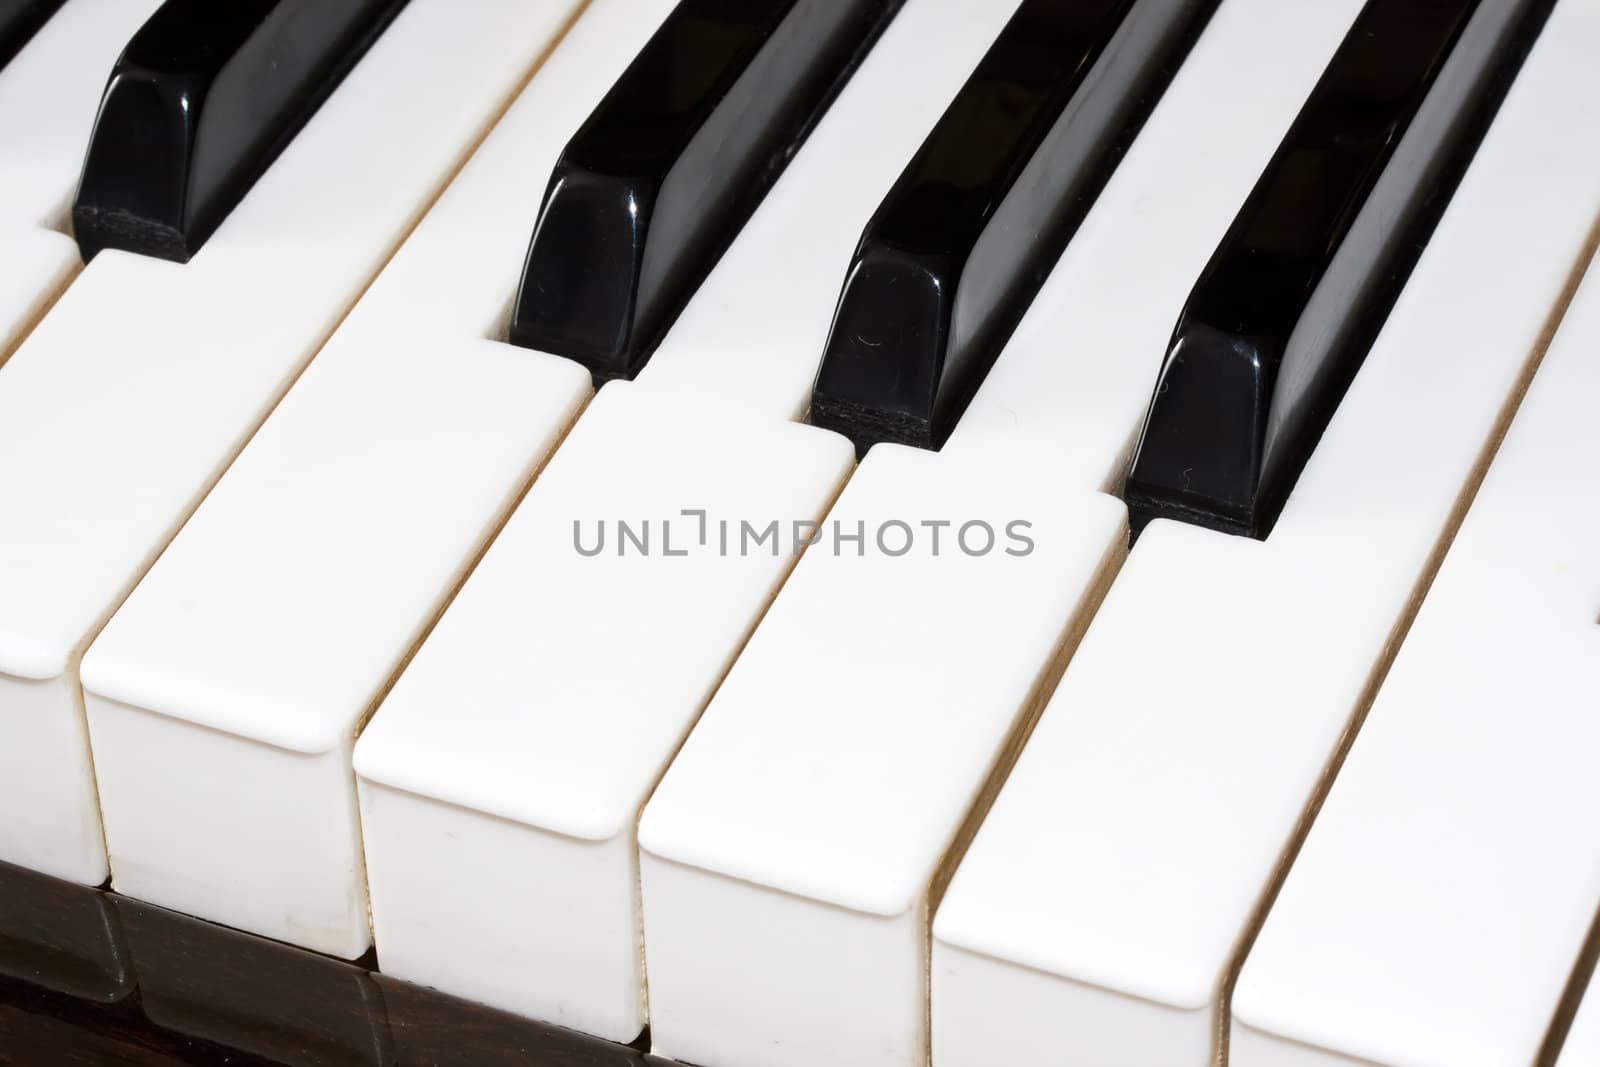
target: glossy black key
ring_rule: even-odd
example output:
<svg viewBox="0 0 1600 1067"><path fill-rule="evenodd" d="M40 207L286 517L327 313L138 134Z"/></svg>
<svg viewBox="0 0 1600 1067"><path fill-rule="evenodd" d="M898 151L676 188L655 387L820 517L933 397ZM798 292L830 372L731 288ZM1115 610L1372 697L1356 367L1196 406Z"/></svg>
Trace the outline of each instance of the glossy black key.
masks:
<svg viewBox="0 0 1600 1067"><path fill-rule="evenodd" d="M891 18L901 0L682 0L566 147L550 180L532 239L511 326L512 343L577 359L591 369L597 382L634 376Z"/></svg>
<svg viewBox="0 0 1600 1067"><path fill-rule="evenodd" d="M4 67L62 4L65 0L0 0L0 68Z"/></svg>
<svg viewBox="0 0 1600 1067"><path fill-rule="evenodd" d="M861 452L880 440L939 448L1217 4L1200 0L1025 0L869 222L852 261L816 381L811 421L850 436Z"/></svg>
<svg viewBox="0 0 1600 1067"><path fill-rule="evenodd" d="M85 261L104 248L116 248L177 261L191 258L294 137L407 0L166 0L131 40L112 71L93 132L73 212L76 237Z"/></svg>
<svg viewBox="0 0 1600 1067"><path fill-rule="evenodd" d="M1301 471L1390 311L1555 0L1369 0L1196 285L1177 323L1125 488L1135 536L1153 517L1168 517L1259 538L1267 536Z"/></svg>

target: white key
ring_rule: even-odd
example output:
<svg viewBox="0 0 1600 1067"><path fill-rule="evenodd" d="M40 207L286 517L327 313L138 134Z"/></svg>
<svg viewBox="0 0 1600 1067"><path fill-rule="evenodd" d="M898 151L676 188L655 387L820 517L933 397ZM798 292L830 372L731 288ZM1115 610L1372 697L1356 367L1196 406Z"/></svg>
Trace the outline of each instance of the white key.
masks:
<svg viewBox="0 0 1600 1067"><path fill-rule="evenodd" d="M1243 969L1234 995L1233 1058L1236 1067L1278 1065L1285 1048L1296 1048L1307 1067L1367 1060L1387 1064L1481 1067L1547 1062L1538 1056L1600 902L1600 721L1595 716L1600 657L1600 496L1593 492L1592 466L1600 450L1594 399L1600 392L1600 269L1591 268L1540 369ZM1545 94L1545 122L1593 122L1600 105L1585 59L1600 43L1600 10L1573 7L1550 28L1564 57L1566 105ZM1592 145L1551 155L1532 144L1542 198L1551 195L1547 168L1560 167L1583 185L1588 220L1595 216L1600 156ZM1509 277L1522 267L1487 242L1481 246ZM1500 286L1489 314L1498 316L1509 293Z"/></svg>
<svg viewBox="0 0 1600 1067"><path fill-rule="evenodd" d="M1587 58L1600 43L1600 19L1585 5L1558 7L1370 355L1266 543L1165 522L1151 524L1133 551L952 883L933 928L934 1056L940 1067L1044 1056L1091 1064L1210 1064L1219 1005L1238 949L1295 831L1435 555L1437 544L1586 249L1600 202L1600 144L1575 142L1567 132L1592 122L1600 97ZM1332 953L1345 944L1337 933L1317 931Z"/></svg>
<svg viewBox="0 0 1600 1067"><path fill-rule="evenodd" d="M889 446L875 447L828 517L827 539L807 552L646 808L639 832L653 1039L670 1055L705 1064L917 1064L927 1058L927 923L946 855L1021 725L1029 719L1123 549L1126 512L1103 492L1138 422L1155 357L1189 288L1361 5L1230 0L1219 10L1077 234L946 449L937 454ZM916 547L891 559L875 542L882 528L891 553L905 540L894 520L914 527ZM868 531L865 553L831 538L834 524ZM1020 403L1009 394L1032 373L1050 395ZM935 557L932 523L949 520ZM1261 53L1245 78L1237 57Z"/></svg>
<svg viewBox="0 0 1600 1067"><path fill-rule="evenodd" d="M110 853L119 890L274 938L351 957L370 944L366 887L350 752L361 724L590 393L589 374L573 362L500 343L542 190L564 144L672 8L672 0L599 0L586 12L95 643L83 668ZM543 3L541 21L517 32L547 36L560 24L561 6Z"/></svg>
<svg viewBox="0 0 1600 1067"><path fill-rule="evenodd" d="M867 220L1015 7L986 0L909 0L634 383L610 383L586 412L376 715L356 749L375 929L387 972L501 1007L621 1040L637 1037L646 1020L634 831L639 808L793 563L794 521L820 520L853 462L851 446L837 435L796 424L827 335L843 270ZM619 520L653 525L652 556L616 554ZM777 519L782 543L740 552L741 521L760 529ZM609 525L607 551L586 559L574 547L574 519L591 547L601 519ZM705 511L706 541L682 509ZM730 549L723 555L720 522L731 523ZM914 71L919 92L901 91ZM408 553L434 551L413 539Z"/></svg>
<svg viewBox="0 0 1600 1067"><path fill-rule="evenodd" d="M5 251L0 257L0 367L77 273L81 266L75 242L63 234L41 228L20 228L0 233L0 245Z"/></svg>
<svg viewBox="0 0 1600 1067"><path fill-rule="evenodd" d="M185 266L119 253L99 254L0 372L0 688L0 760L28 770L24 778L0 773L0 808L28 815L0 827L0 858L85 882L100 882L107 874L76 670L84 648L347 310L537 60L572 8L569 0L413 0L195 258ZM153 749L124 753L138 790L153 783L137 765ZM141 886L148 871L132 857L118 878ZM342 952L367 940L363 915L359 933L337 939Z"/></svg>
<svg viewBox="0 0 1600 1067"><path fill-rule="evenodd" d="M120 50L161 0L68 0L0 72L0 218L0 364L80 267L76 245L68 235L69 209L102 90Z"/></svg>
<svg viewBox="0 0 1600 1067"><path fill-rule="evenodd" d="M137 976L137 1009L141 1024L180 1038L228 1050L215 1058L222 1063L242 1061L300 1067L387 1067L398 1062L394 1032L412 1027L390 1014L372 974L361 967L205 923L127 897L100 896L106 907L115 909L109 924Z"/></svg>

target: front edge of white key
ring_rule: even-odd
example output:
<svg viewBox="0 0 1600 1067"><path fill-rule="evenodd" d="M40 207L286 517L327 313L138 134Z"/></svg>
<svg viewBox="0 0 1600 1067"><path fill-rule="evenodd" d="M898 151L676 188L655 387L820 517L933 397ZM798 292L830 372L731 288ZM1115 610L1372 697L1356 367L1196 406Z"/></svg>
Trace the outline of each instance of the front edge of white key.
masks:
<svg viewBox="0 0 1600 1067"><path fill-rule="evenodd" d="M1170 523L1153 523L1136 548L955 880L934 928L935 1062L945 1067L985 1063L982 1041L967 1040L961 1026L993 1003L985 1025L1021 1038L1012 1049L1042 1057L1070 1052L1103 1064L1209 1063L1229 962L1276 863L1337 744L1494 423L1541 339L1594 219L1596 152L1562 133L1585 124L1595 96L1577 92L1596 30L1591 12L1569 4L1558 8L1420 265L1272 536L1263 544ZM1341 1052L1286 1040L1269 1045L1259 1062L1297 1067L1360 1063ZM1181 1057L1166 1048L1174 1008L1194 1016ZM1262 1044L1236 1027L1234 1063L1262 1052ZM1396 444L1405 444L1409 468L1379 472ZM1420 423L1414 411L1448 396L1449 412ZM1500 300L1467 310L1475 293L1492 291ZM1115 996L1126 1017L1116 1023L1103 1006ZM1028 995L998 996L1018 982L1030 986Z"/></svg>

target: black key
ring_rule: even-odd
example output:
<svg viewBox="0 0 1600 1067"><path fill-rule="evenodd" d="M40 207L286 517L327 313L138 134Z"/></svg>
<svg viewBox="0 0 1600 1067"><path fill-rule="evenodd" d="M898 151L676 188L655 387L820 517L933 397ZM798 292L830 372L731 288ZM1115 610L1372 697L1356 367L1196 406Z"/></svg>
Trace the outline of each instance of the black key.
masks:
<svg viewBox="0 0 1600 1067"><path fill-rule="evenodd" d="M512 343L573 358L591 369L597 382L635 375L896 11L901 0L683 0L565 148L550 181L531 243L511 328Z"/></svg>
<svg viewBox="0 0 1600 1067"><path fill-rule="evenodd" d="M0 0L0 68L4 67L31 38L37 31L63 4L64 0Z"/></svg>
<svg viewBox="0 0 1600 1067"><path fill-rule="evenodd" d="M167 0L135 35L116 63L100 106L73 212L77 242L86 261L103 248L116 248L182 262L192 257L310 118L407 0Z"/></svg>
<svg viewBox="0 0 1600 1067"><path fill-rule="evenodd" d="M1126 485L1133 534L1154 518L1167 517L1257 538L1266 537L1312 451L1383 324L1555 0L1369 0L1196 285L1176 326Z"/></svg>
<svg viewBox="0 0 1600 1067"><path fill-rule="evenodd" d="M850 266L814 389L811 421L849 436L862 452L880 440L936 449L943 442L1216 6L1213 0L1028 0L1022 4L869 222Z"/></svg>

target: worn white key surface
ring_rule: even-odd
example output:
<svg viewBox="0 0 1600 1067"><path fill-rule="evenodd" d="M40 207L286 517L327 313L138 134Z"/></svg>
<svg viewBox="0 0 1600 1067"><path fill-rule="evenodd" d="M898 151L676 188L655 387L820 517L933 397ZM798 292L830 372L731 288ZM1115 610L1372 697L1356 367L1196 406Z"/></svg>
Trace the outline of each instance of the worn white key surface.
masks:
<svg viewBox="0 0 1600 1067"><path fill-rule="evenodd" d="M644 800L795 560L795 523L820 520L853 462L845 439L791 421L802 411L849 258L867 220L1015 6L976 0L909 0L633 383L609 384L581 419L374 718L357 747L375 932L388 972L529 1015L631 1042L646 1022L634 825ZM650 527L651 548L619 554L617 522ZM602 522L610 532L604 551L585 559L572 543L575 521L591 546ZM415 538L403 547L420 558L434 549ZM919 93L899 91L914 75Z"/></svg>
<svg viewBox="0 0 1600 1067"><path fill-rule="evenodd" d="M131 35L157 6L160 0L68 0L0 72L0 220L0 364L5 359L80 266L76 246L68 234L70 206L100 97L115 60Z"/></svg>
<svg viewBox="0 0 1600 1067"><path fill-rule="evenodd" d="M1600 272L1592 269L1559 331L1245 965L1234 995L1234 1065L1268 1067L1290 1041L1324 1050L1317 1064L1363 1058L1386 1064L1492 1067L1535 1062L1600 902L1600 779L1594 772L1600 737L1595 695L1600 666L1600 498L1591 488L1600 445L1594 400L1600 391ZM1573 80L1564 88L1589 104L1547 120L1594 121L1600 94L1583 87L1578 58L1600 44L1600 13L1591 11L1564 26ZM1593 163L1585 173L1592 190L1600 171ZM1546 158L1545 163L1574 169L1572 160Z"/></svg>
<svg viewBox="0 0 1600 1067"><path fill-rule="evenodd" d="M1118 557L1126 535L1124 507L1102 491L1132 435L1173 316L1360 4L1285 4L1232 0L1223 5L1085 221L943 454L875 447L827 518L868 532L864 555L826 543L809 549L644 811L639 837L653 1035L659 1049L687 1061L713 1064L922 1063L927 1053L927 921L942 858L1036 704ZM1049 394L1019 406L1004 384L1046 365ZM981 525L960 545L960 527L980 521L997 531L997 547L986 552ZM1031 551L1005 536L1012 521L1026 522ZM913 526L916 547L897 558L903 537L895 521ZM1259 53L1246 79L1237 56ZM932 535L946 521L937 557Z"/></svg>
<svg viewBox="0 0 1600 1067"><path fill-rule="evenodd" d="M1231 962L1278 863L1435 551L1436 545L1587 246L1600 203L1600 150L1567 134L1594 121L1600 93L1586 72L1600 24L1592 8L1560 5L1269 540L1261 543L1167 522L1152 523L1128 560L957 874L935 923L933 966L935 1062L980 1063L999 1039L1013 1058L1044 1054L1098 1064L1209 1064L1217 1006ZM1342 942L1335 932L1324 943L1336 954Z"/></svg>
<svg viewBox="0 0 1600 1067"><path fill-rule="evenodd" d="M355 299L563 25L570 2L415 0L400 15L196 257L184 266L113 252L98 255L0 373L0 639L1 751L52 782L48 793L14 792L16 778L0 778L0 807L31 810L28 827L0 829L0 858L94 883L106 875L87 751L69 767L60 754L85 742L82 713L77 706L76 664L83 649ZM10 714L13 685L60 678L56 704L29 701L30 715Z"/></svg>

